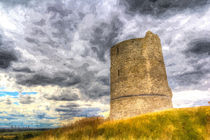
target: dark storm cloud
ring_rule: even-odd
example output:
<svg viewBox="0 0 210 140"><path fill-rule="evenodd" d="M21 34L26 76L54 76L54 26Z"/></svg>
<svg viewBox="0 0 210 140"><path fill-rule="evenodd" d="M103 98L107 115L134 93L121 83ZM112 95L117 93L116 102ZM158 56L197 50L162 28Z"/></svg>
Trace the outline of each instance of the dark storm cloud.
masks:
<svg viewBox="0 0 210 140"><path fill-rule="evenodd" d="M2 42L2 35L0 34L0 48L3 45L3 42ZM0 32L1 33L1 32Z"/></svg>
<svg viewBox="0 0 210 140"><path fill-rule="evenodd" d="M72 117L80 117L80 114L82 111L81 107L80 109L79 106L76 104L71 104L67 105L64 105L60 106L54 110L60 114L62 119L68 119Z"/></svg>
<svg viewBox="0 0 210 140"><path fill-rule="evenodd" d="M22 104L30 104L34 102L34 97L32 97L29 95L20 95L19 100L21 101L18 101Z"/></svg>
<svg viewBox="0 0 210 140"><path fill-rule="evenodd" d="M71 109L73 108L56 108L56 110L55 111L63 114L75 116L80 110L75 108Z"/></svg>
<svg viewBox="0 0 210 140"><path fill-rule="evenodd" d="M72 103L70 104L64 105L60 105L61 108L75 108L80 106L77 104Z"/></svg>
<svg viewBox="0 0 210 140"><path fill-rule="evenodd" d="M52 37L54 38L61 39L63 42L63 46L61 47L66 47L67 44L71 43L73 36L76 30L78 25L84 16L81 16L81 14L80 9L73 9L76 8L72 5L78 6L72 1L68 1L70 2L70 6L69 7L64 4L63 2L57 1L55 3L48 5L46 10L46 14L50 15L49 23L50 25L53 29L57 29L56 31L52 32ZM50 42L54 41L53 40L51 37ZM62 46L56 45L60 47ZM71 47L70 45L67 47ZM56 43L60 44L59 42Z"/></svg>
<svg viewBox="0 0 210 140"><path fill-rule="evenodd" d="M173 78L174 82L176 82L179 86L183 86L187 88L189 88L186 86L192 86L192 84L195 88L195 86L201 84L200 81L205 78L206 78L206 75L210 72L209 70L203 71L205 70L201 70L199 71L195 70L195 71L186 72L182 74L174 76Z"/></svg>
<svg viewBox="0 0 210 140"><path fill-rule="evenodd" d="M101 76L102 77L98 77L98 81L102 83L104 85L105 85L109 86L110 84L110 82L109 77Z"/></svg>
<svg viewBox="0 0 210 140"><path fill-rule="evenodd" d="M39 45L40 43L37 39L26 37L25 40L30 43L35 43L33 44Z"/></svg>
<svg viewBox="0 0 210 140"><path fill-rule="evenodd" d="M51 117L46 114L47 113L42 112L38 112L35 117L37 119L49 119L49 120L53 119L57 119L57 117Z"/></svg>
<svg viewBox="0 0 210 140"><path fill-rule="evenodd" d="M66 113L66 112L71 113L77 113L75 112L79 111L79 105L78 104L70 103L72 104L62 105L61 105L57 108L56 109L57 112L61 112Z"/></svg>
<svg viewBox="0 0 210 140"><path fill-rule="evenodd" d="M173 16L175 14L173 13L181 12L187 9L194 10L197 8L199 8L208 4L209 4L209 0L131 0L133 1L127 0L122 0L124 1L120 1L120 2L121 5L125 5L128 9L130 13L136 13L150 15L158 16L162 15L169 16L169 15ZM164 13L168 12L167 13L167 14Z"/></svg>
<svg viewBox="0 0 210 140"><path fill-rule="evenodd" d="M91 46L92 51L96 53L100 61L105 61L104 54L105 56L106 51L107 51L118 41L117 38L120 33L120 32L122 28L123 24L120 20L120 19L116 17L112 17L111 21L109 22L105 22L95 25L97 26L93 28L93 32L91 33L91 37L90 41L92 48Z"/></svg>
<svg viewBox="0 0 210 140"><path fill-rule="evenodd" d="M19 75L16 77L18 81L19 84L30 86L39 85L45 86L46 85L58 85L62 87L72 86L78 84L80 82L80 78L76 75L72 73L58 73L60 74L51 75L53 76L49 75L35 74L29 77L25 77L25 75Z"/></svg>
<svg viewBox="0 0 210 140"><path fill-rule="evenodd" d="M11 62L16 61L17 61L17 57L13 51L10 51L4 48L3 49L0 45L0 68L3 69L7 69L9 66L10 68Z"/></svg>
<svg viewBox="0 0 210 140"><path fill-rule="evenodd" d="M30 70L32 69L25 67L21 68L13 68L13 71L18 72L28 73L32 73L34 72Z"/></svg>
<svg viewBox="0 0 210 140"><path fill-rule="evenodd" d="M42 26L46 25L46 20L42 19L40 21L34 22L35 25Z"/></svg>
<svg viewBox="0 0 210 140"><path fill-rule="evenodd" d="M65 90L67 91L62 91L61 93L54 95L48 96L50 95L46 95L45 98L49 100L60 101L74 101L79 100L79 96L75 93L69 90Z"/></svg>
<svg viewBox="0 0 210 140"><path fill-rule="evenodd" d="M210 70L210 46L210 41L207 40L209 39L205 39L201 38L202 39L198 39L192 40L189 44L188 42L188 47L183 51L182 52L184 55L187 62L186 66L184 67L191 67L191 70L186 71L182 71L182 72L183 73L172 76L168 76L173 80L173 83L177 83L174 85L184 87L186 88L203 89L209 88L207 87L203 87L201 86L204 81L204 80L209 78Z"/></svg>
<svg viewBox="0 0 210 140"><path fill-rule="evenodd" d="M51 12L55 15L51 16L54 17L58 14L62 17L69 16L67 15L72 14L72 10L65 9L61 6L63 5L57 4L56 6L54 5L55 6L50 6L47 8L47 12Z"/></svg>
<svg viewBox="0 0 210 140"><path fill-rule="evenodd" d="M117 37L121 32L123 24L121 20L114 14L107 20L103 20L97 19L103 15L97 15L96 9L96 5L91 3L67 1L66 3L59 1L47 3L41 12L40 18L38 18L27 25L27 30L24 34L24 41L27 45L22 46L23 50L36 58L39 64L32 62L23 60L24 64L34 65L28 69L24 69L24 65L23 68L13 68L13 71L16 72L16 79L18 84L29 86L36 86L57 85L61 87L70 87L74 86L82 91L82 96L89 98L94 99L109 95L109 82L108 73L104 76L99 76L95 75L101 70L89 70L87 65L81 63L92 63L85 59L89 57L97 62L99 60L106 64L105 56L109 52L109 48L117 42ZM87 50L88 51L80 52L83 46L77 46L79 51L74 53L78 53L75 58L70 55L73 41L76 32L77 33L80 41L86 41L88 45ZM94 24L87 28L78 29L80 24L85 17L90 15L96 16L94 20ZM65 97L61 94L51 97L47 99L56 100L75 100L79 97ZM55 67L51 69L40 69L43 66ZM76 61L81 58L83 62L78 62ZM84 38L83 33L89 33ZM90 8L87 13L87 8ZM62 50L62 53L57 53ZM94 66L94 63L90 64ZM83 65L79 67L78 65ZM65 71L72 71L68 72Z"/></svg>
<svg viewBox="0 0 210 140"><path fill-rule="evenodd" d="M99 81L98 82L98 77L96 76L96 72L94 71L90 71L88 70L89 64L84 64L80 67L79 71L81 78L81 82L76 86L82 91L80 92L84 93L84 97L85 96L92 99L97 99L104 96L108 96L109 94L109 85L105 85Z"/></svg>
<svg viewBox="0 0 210 140"><path fill-rule="evenodd" d="M6 37L2 30L0 28L0 69L6 69L10 67L12 63L13 62L17 62L19 57L20 57L18 53L18 51L14 50L14 45L13 41L10 41L10 39Z"/></svg>
<svg viewBox="0 0 210 140"><path fill-rule="evenodd" d="M184 52L189 56L190 55L192 55L194 57L199 57L203 56L210 57L210 43L209 39L198 39L191 41L189 44L189 49Z"/></svg>
<svg viewBox="0 0 210 140"><path fill-rule="evenodd" d="M46 35L46 33L42 30L38 28L36 28L34 27L31 33L32 36L42 36L42 37ZM27 40L26 39L26 41L27 41Z"/></svg>
<svg viewBox="0 0 210 140"><path fill-rule="evenodd" d="M77 59L67 54L70 53L72 48L73 39L76 33L79 37L78 41L86 41L87 47L81 45L80 48L84 47L84 51L82 53L78 52L78 57L82 57L84 62L89 57L97 61L102 61L102 63L106 63L108 69L108 64L105 57L109 53L109 49L117 42L119 41L119 36L127 33L123 31L125 24L122 19L127 20L127 15L121 11L122 5L126 5L129 11L139 14L159 15L168 14L170 15L170 11L175 12L181 12L186 9L196 9L203 6L208 3L208 0L199 0L201 1L191 0L176 1L168 0L154 0L136 1L138 0L130 1L126 0L120 1L120 5L115 5L116 10L122 12L121 15L116 12L111 13L106 19L102 19L103 16L100 12L104 9L99 9L98 6L104 2L75 2L70 0L65 2L57 1L52 1L48 3L40 3L41 10L37 8L30 8L34 12L39 12L40 14L36 19L31 21L31 24L27 24L27 31L24 35L25 42L27 42L27 45L23 44L22 48L27 51L30 55L35 56L39 63L49 65L56 68L59 67L59 71L48 70L39 71L32 68L28 69L13 68L13 71L17 73L17 83L20 84L29 86L44 85L57 85L62 87L75 86L79 88L85 96L96 99L100 97L109 95L109 79L108 74L101 76L97 76L98 70L88 70L85 66L83 71L79 70L84 67L76 68L74 67L80 62L72 64L69 60L70 58L75 60ZM196 61L191 59L187 62L193 61L192 65L195 70L184 72L181 74L175 76L178 82L182 83L182 77L189 79L191 73L193 77L200 76L204 69L198 69L199 66ZM199 45L203 46L199 52L206 56L205 49L209 42L204 45L198 42L197 43L197 47L192 47L188 54L195 55L195 50L200 49ZM85 28L86 23L80 24L90 13L94 18L93 25L87 28ZM5 3L16 3L23 4L28 2L24 0L6 0L0 2ZM75 74L70 74L61 70L67 68L69 65L69 71L73 71ZM129 36L136 37L135 34L129 33L123 39ZM145 22L139 23L136 21L132 21L132 23L136 23L143 26ZM66 53L65 55L56 53L60 50ZM9 60L6 67L9 67L11 62L16 60ZM142 29L137 28L138 32L143 32ZM165 43L170 44L169 38ZM21 76L20 72L27 73ZM60 63L66 63L62 67ZM41 74L43 71L47 74ZM36 74L29 74L32 72ZM42 59L44 56L46 59Z"/></svg>
<svg viewBox="0 0 210 140"><path fill-rule="evenodd" d="M207 39L194 39L196 40L192 40L188 45L188 48L184 51L183 52L186 57L188 60L188 64L192 66L196 71L200 71L202 70L206 75L208 72L208 71L210 64L209 60L210 58L210 41ZM199 61L202 60L202 62Z"/></svg>
<svg viewBox="0 0 210 140"><path fill-rule="evenodd" d="M61 119L68 119L72 117L89 117L98 116L98 114L100 111L100 109L98 108L57 108L56 111L57 113L58 111L61 116Z"/></svg>
<svg viewBox="0 0 210 140"><path fill-rule="evenodd" d="M1 3L5 4L9 6L22 5L26 5L31 1L33 0L0 0L0 4Z"/></svg>

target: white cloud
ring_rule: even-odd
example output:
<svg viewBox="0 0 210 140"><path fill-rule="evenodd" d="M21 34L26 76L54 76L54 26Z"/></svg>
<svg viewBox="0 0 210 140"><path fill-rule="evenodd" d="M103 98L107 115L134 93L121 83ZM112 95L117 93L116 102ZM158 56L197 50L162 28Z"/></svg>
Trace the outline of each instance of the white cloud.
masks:
<svg viewBox="0 0 210 140"><path fill-rule="evenodd" d="M190 91L185 91L175 92L174 91L172 100L173 102L173 107L178 108L190 107L197 106L209 106L208 101L210 101L210 90L206 91L192 90L188 90Z"/></svg>

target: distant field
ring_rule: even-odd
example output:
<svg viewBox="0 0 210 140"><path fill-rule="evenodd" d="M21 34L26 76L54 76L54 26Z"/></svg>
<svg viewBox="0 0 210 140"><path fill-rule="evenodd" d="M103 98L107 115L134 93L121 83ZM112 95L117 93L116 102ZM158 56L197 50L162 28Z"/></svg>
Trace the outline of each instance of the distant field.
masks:
<svg viewBox="0 0 210 140"><path fill-rule="evenodd" d="M106 121L101 118L88 118L78 121L72 125L67 126L65 127L47 131L41 135L31 139L34 140L88 140L86 139L93 140L97 139L100 140L133 140L131 139L149 140L206 140L210 139L210 106L203 106L201 107L185 108L173 109L152 113L137 116L137 117L119 121Z"/></svg>
<svg viewBox="0 0 210 140"><path fill-rule="evenodd" d="M0 140L24 140L35 137L35 136L42 135L40 134L44 132L43 131L39 131L33 130L35 131L25 131L9 132L0 132Z"/></svg>

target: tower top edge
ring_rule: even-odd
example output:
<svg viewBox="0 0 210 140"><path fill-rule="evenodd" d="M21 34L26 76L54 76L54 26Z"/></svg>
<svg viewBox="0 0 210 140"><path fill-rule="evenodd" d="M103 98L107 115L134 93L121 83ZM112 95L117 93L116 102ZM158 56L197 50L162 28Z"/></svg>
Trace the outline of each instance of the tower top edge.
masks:
<svg viewBox="0 0 210 140"><path fill-rule="evenodd" d="M116 44L111 47L111 49L116 47L122 44L134 41L140 41L144 39L145 38L132 38L134 39L125 40Z"/></svg>
<svg viewBox="0 0 210 140"><path fill-rule="evenodd" d="M121 42L119 42L111 47L111 49L112 49L122 44L134 41L142 41L143 39L157 37L155 38L159 38L157 34L155 34L149 30L149 31L146 32L144 37L140 38L136 38L125 40Z"/></svg>

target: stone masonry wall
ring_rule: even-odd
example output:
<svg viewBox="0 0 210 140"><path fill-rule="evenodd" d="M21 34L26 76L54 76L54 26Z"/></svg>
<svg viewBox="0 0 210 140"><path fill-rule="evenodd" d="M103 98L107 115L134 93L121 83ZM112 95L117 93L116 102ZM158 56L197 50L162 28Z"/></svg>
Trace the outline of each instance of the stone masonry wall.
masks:
<svg viewBox="0 0 210 140"><path fill-rule="evenodd" d="M110 70L111 86L111 94L110 119L118 119L135 116L144 113L151 112L173 107L171 101L172 93L170 87L169 89L166 73L165 67L162 54L162 50L160 40L158 36L150 32L147 32L145 38L140 38L128 40L117 44L111 48L111 66Z"/></svg>

